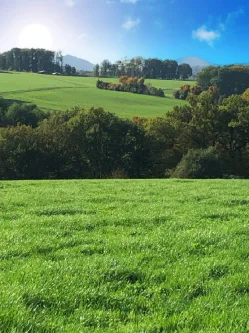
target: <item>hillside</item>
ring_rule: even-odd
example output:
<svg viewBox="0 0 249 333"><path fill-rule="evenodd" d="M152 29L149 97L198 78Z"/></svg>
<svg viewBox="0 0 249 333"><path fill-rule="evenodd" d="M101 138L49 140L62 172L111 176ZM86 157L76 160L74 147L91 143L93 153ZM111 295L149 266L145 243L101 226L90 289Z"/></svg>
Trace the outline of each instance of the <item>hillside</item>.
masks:
<svg viewBox="0 0 249 333"><path fill-rule="evenodd" d="M243 328L248 319L248 274L249 270L248 251L248 213L249 183L245 180L201 180L73 180L69 181L24 181L2 182L0 189L4 195L0 196L0 219L1 281L0 290L2 307L0 325L1 332L130 332L247 332Z"/></svg>
<svg viewBox="0 0 249 333"><path fill-rule="evenodd" d="M76 77L44 75L25 73L18 73L8 74L0 73L0 95L7 99L22 102L28 102L36 104L40 108L53 111L70 109L76 106L80 106L88 109L93 106L102 107L107 111L115 113L122 117L131 118L134 116L159 116L163 115L175 105L179 105L186 102L174 99L172 95L173 90L179 87L185 83L184 81L170 80L172 81L162 80L146 80L146 83L150 83L157 88L162 88L165 92L166 98L161 98L150 96L112 91L100 90L96 88L96 78L90 77ZM118 79L112 79L115 83ZM190 83L194 85L195 81Z"/></svg>
<svg viewBox="0 0 249 333"><path fill-rule="evenodd" d="M71 66L76 68L76 70L93 71L94 66L95 65L90 62L86 60L70 55L67 55L63 57L63 60L64 64L68 64Z"/></svg>

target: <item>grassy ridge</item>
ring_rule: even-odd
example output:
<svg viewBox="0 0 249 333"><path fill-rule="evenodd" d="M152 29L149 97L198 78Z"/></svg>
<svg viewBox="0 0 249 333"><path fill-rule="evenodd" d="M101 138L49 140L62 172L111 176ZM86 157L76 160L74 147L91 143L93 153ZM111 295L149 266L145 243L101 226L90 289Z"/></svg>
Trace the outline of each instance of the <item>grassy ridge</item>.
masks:
<svg viewBox="0 0 249 333"><path fill-rule="evenodd" d="M0 187L0 282L0 332L7 332L171 332L248 332L249 288L249 238L248 217L249 190L248 181L234 180L191 181L185 180L93 180L89 181L47 181L1 182Z"/></svg>
<svg viewBox="0 0 249 333"><path fill-rule="evenodd" d="M42 75L26 73L20 73L8 74L0 73L0 95L5 98L18 101L35 103L41 108L49 110L63 110L78 106L89 108L93 106L97 107L101 106L107 111L113 112L122 117L145 116L159 116L164 114L174 106L185 102L173 99L172 91L187 82L172 80L173 81L159 80L146 80L146 83L150 83L155 87L164 89L166 98L162 99L152 96L139 95L128 93L123 93L112 91L101 91L96 88L96 78L72 77L65 77ZM118 79L106 79L114 82Z"/></svg>

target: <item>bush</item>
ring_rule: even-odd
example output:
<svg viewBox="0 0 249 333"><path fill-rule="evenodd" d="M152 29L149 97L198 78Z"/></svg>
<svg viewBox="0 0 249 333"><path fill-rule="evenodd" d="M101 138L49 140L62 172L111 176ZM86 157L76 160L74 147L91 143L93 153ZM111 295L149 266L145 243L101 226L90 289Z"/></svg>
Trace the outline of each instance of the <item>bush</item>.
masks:
<svg viewBox="0 0 249 333"><path fill-rule="evenodd" d="M0 97L0 109L6 109L7 107L7 103L4 99Z"/></svg>
<svg viewBox="0 0 249 333"><path fill-rule="evenodd" d="M212 148L207 148L209 149L205 149L193 150L194 149L189 150L187 154L183 157L181 161L177 166L175 170L172 175L173 178L190 178L194 179L213 178L222 178L222 172L221 163L217 154Z"/></svg>
<svg viewBox="0 0 249 333"><path fill-rule="evenodd" d="M155 95L159 97L165 97L164 92L160 87L159 90L158 88L155 92Z"/></svg>
<svg viewBox="0 0 249 333"><path fill-rule="evenodd" d="M242 97L245 101L249 102L249 87L242 95Z"/></svg>
<svg viewBox="0 0 249 333"><path fill-rule="evenodd" d="M6 116L6 120L8 124L15 126L18 124L28 125L33 127L37 127L38 123L47 117L45 113L38 109L36 105L34 104L28 104L20 105L16 103L13 103L8 109L5 115Z"/></svg>
<svg viewBox="0 0 249 333"><path fill-rule="evenodd" d="M190 92L195 95L200 95L202 91L201 87L197 85L193 86L190 87Z"/></svg>
<svg viewBox="0 0 249 333"><path fill-rule="evenodd" d="M180 89L175 89L177 90L173 91L173 95L175 99L180 99Z"/></svg>
<svg viewBox="0 0 249 333"><path fill-rule="evenodd" d="M173 92L173 96L177 99L179 99L186 100L190 91L191 86L187 84L184 85L179 88L181 89L178 89Z"/></svg>

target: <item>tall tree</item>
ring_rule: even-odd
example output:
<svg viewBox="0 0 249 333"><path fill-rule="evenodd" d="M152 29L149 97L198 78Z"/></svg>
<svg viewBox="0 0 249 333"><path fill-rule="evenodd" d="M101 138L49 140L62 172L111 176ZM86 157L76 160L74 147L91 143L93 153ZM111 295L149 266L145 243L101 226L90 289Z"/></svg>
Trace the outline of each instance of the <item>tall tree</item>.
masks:
<svg viewBox="0 0 249 333"><path fill-rule="evenodd" d="M178 65L178 74L179 78L183 79L184 80L185 80L192 76L192 69L190 65L185 63Z"/></svg>
<svg viewBox="0 0 249 333"><path fill-rule="evenodd" d="M65 71L67 75L71 75L72 73L72 68L69 64L65 64Z"/></svg>
<svg viewBox="0 0 249 333"><path fill-rule="evenodd" d="M99 64L96 64L94 67L94 75L95 77L99 77L99 71L100 67Z"/></svg>
<svg viewBox="0 0 249 333"><path fill-rule="evenodd" d="M110 61L108 60L103 60L103 61L100 66L100 76L104 77L108 77L110 73L111 65Z"/></svg>
<svg viewBox="0 0 249 333"><path fill-rule="evenodd" d="M9 51L2 54L0 54L0 69L4 70L27 71L37 72L41 70L46 70L44 71L50 72L54 71L56 60L55 62L56 57L55 52L43 49L26 49L14 48Z"/></svg>
<svg viewBox="0 0 249 333"><path fill-rule="evenodd" d="M74 67L72 67L71 70L72 75L76 75L76 68Z"/></svg>

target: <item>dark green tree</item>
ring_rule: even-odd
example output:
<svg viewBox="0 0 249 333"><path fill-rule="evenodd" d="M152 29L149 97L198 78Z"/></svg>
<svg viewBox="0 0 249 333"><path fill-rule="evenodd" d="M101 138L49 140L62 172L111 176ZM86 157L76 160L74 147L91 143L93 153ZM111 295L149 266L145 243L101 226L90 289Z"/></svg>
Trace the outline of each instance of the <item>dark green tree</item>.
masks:
<svg viewBox="0 0 249 333"><path fill-rule="evenodd" d="M185 63L178 65L178 77L183 80L185 80L191 77L192 75L192 69L190 65Z"/></svg>
<svg viewBox="0 0 249 333"><path fill-rule="evenodd" d="M65 72L67 75L71 75L72 73L72 68L69 64L65 64Z"/></svg>

